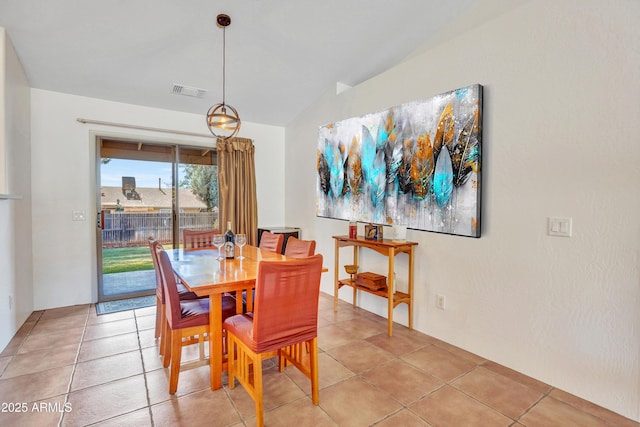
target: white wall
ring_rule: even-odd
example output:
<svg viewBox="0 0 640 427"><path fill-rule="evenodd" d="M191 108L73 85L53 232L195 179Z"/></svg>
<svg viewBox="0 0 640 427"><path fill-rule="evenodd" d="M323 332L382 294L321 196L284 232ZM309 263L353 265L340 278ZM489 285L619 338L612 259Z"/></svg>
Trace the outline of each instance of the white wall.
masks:
<svg viewBox="0 0 640 427"><path fill-rule="evenodd" d="M96 245L95 220L96 216L95 169L95 134L119 135L171 142L183 142L195 145L207 146L213 143L213 138L180 136L156 132L136 130L78 123L76 119L80 118L208 134L203 115L188 114L33 89L31 93L32 115L33 243L34 309L41 309L93 302L97 300ZM256 147L255 151L259 216L260 221L280 223L284 220L284 129L280 127L243 123L239 136L252 138ZM87 214L87 221L72 221L72 210L84 210Z"/></svg>
<svg viewBox="0 0 640 427"><path fill-rule="evenodd" d="M445 42L340 95L328 93L286 128L286 222L301 226L306 237L316 239L330 271L323 276L322 290L333 294L333 235L347 233L347 222L315 217L317 127L476 83L484 84L482 238L476 239L409 230L408 239L419 242L417 253L414 328L582 397L636 420L640 420L640 190L640 119L640 2L633 0L535 0L510 11L492 21ZM545 233L549 216L573 217L573 238L550 237ZM364 307L385 316L386 306L382 299L366 295L361 300ZM364 268L378 269L379 255L365 254ZM446 295L447 310L435 310L435 294ZM395 310L395 320L406 325L407 310L402 305ZM400 269L406 269L406 258L399 255ZM350 290L339 295L350 302Z"/></svg>
<svg viewBox="0 0 640 427"><path fill-rule="evenodd" d="M0 326L0 349L4 348L32 311L33 305L31 217L30 136L30 101L28 80L11 42L4 29L0 28L0 193L21 197L17 199L0 199Z"/></svg>

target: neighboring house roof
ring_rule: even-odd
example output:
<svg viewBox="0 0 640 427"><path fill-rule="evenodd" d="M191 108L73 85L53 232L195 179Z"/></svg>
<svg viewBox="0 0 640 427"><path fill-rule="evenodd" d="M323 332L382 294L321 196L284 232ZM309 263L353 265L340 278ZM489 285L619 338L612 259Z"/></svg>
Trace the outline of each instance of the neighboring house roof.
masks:
<svg viewBox="0 0 640 427"><path fill-rule="evenodd" d="M101 188L101 202L103 206L115 206L118 200L123 208L139 208L143 207L154 208L171 208L172 204L172 194L171 189L166 189L143 187L135 188L136 197L127 198L121 186L105 186ZM179 201L181 209L207 209L207 204L203 201L188 188L179 188Z"/></svg>

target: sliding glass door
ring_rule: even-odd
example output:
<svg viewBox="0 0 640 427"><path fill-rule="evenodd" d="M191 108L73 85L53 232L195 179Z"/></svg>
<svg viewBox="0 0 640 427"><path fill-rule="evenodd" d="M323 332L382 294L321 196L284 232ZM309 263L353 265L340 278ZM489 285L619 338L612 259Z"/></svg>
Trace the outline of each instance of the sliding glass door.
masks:
<svg viewBox="0 0 640 427"><path fill-rule="evenodd" d="M215 151L174 145L162 145L144 142L99 138L97 154L98 209L99 215L97 234L98 294L100 302L154 294L156 285L155 276L147 239L152 238L160 241L167 250L181 245L181 230L185 228L211 229L217 227L217 172Z"/></svg>

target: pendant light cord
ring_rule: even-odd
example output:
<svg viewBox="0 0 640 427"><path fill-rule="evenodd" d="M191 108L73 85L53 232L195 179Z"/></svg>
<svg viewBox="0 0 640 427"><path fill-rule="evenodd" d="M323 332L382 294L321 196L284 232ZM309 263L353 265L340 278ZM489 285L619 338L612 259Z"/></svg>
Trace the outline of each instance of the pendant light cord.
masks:
<svg viewBox="0 0 640 427"><path fill-rule="evenodd" d="M226 104L226 28L231 22L230 16L220 13L217 17L217 25L223 29L222 76L222 103L214 105L208 110L206 118L208 128L214 137L225 140L234 137L239 132L241 121L237 111L234 107ZM216 129L221 129L227 131L231 131L231 135L219 135Z"/></svg>
<svg viewBox="0 0 640 427"><path fill-rule="evenodd" d="M223 81L223 99L222 104L225 105L225 98L226 76L226 27L227 26L223 27L223 75L222 73Z"/></svg>

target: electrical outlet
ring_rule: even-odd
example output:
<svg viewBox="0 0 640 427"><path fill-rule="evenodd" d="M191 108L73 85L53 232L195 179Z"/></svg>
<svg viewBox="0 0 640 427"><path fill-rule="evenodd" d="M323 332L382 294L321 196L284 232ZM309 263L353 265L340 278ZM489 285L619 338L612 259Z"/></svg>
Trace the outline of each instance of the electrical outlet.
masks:
<svg viewBox="0 0 640 427"><path fill-rule="evenodd" d="M75 221L85 221L86 219L86 214L84 210L73 210L72 213L72 220Z"/></svg>
<svg viewBox="0 0 640 427"><path fill-rule="evenodd" d="M9 295L9 309L11 312L13 305L13 296L11 295Z"/></svg>
<svg viewBox="0 0 640 427"><path fill-rule="evenodd" d="M440 294L437 294L436 299L436 307L441 310L444 310L445 308L445 296Z"/></svg>

